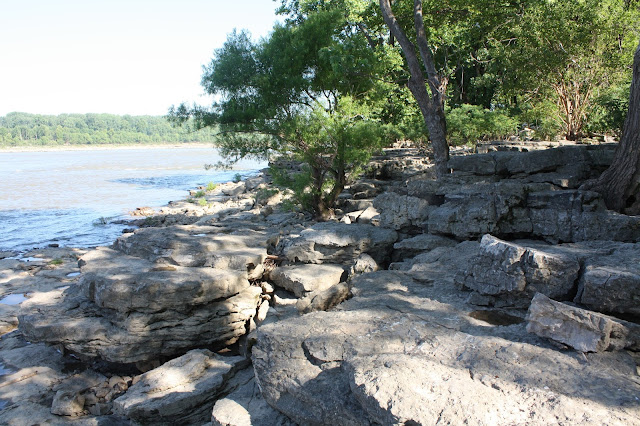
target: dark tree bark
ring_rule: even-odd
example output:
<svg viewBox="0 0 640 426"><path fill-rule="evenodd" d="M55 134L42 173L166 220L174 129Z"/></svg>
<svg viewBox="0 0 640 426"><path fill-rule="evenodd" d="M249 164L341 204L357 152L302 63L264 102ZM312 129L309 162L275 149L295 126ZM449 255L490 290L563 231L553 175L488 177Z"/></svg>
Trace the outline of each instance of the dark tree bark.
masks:
<svg viewBox="0 0 640 426"><path fill-rule="evenodd" d="M616 149L613 161L610 167L596 180L583 185L583 189L589 189L601 193L609 209L633 215L640 215L640 197L638 193L640 186L640 43L634 56L632 80L628 113L624 125L621 139Z"/></svg>
<svg viewBox="0 0 640 426"><path fill-rule="evenodd" d="M409 39L400 26L391 7L390 0L380 0L380 6L384 20L390 30L391 34L399 43L407 62L410 74L408 86L419 106L429 133L433 149L437 177L440 178L450 172L447 163L449 159L449 148L446 138L447 131L444 110L444 96L448 82L447 78L437 73L431 49L427 41L422 12L422 0L414 0L414 22L418 51L420 55L420 60L416 51L416 47Z"/></svg>

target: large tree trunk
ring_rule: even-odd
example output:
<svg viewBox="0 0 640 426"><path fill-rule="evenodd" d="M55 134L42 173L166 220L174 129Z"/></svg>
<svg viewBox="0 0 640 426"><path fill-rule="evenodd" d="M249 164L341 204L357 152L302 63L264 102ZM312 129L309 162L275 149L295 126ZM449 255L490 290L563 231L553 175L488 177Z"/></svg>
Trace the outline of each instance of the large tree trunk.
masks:
<svg viewBox="0 0 640 426"><path fill-rule="evenodd" d="M634 55L633 70L629 107L620 142L616 149L612 165L594 182L585 184L582 188L594 190L602 194L608 208L617 211L633 215L640 214L640 198L638 192L640 188L640 43Z"/></svg>
<svg viewBox="0 0 640 426"><path fill-rule="evenodd" d="M398 41L406 59L410 74L408 86L419 106L429 133L433 149L437 177L440 178L449 173L449 169L447 165L449 158L449 148L446 138L446 123L444 111L444 96L448 80L437 73L432 53L426 38L422 13L422 0L414 0L414 22L417 43L424 70L418 57L415 46L406 35L398 23L391 7L390 0L380 0L380 6L385 22L389 28L392 36Z"/></svg>

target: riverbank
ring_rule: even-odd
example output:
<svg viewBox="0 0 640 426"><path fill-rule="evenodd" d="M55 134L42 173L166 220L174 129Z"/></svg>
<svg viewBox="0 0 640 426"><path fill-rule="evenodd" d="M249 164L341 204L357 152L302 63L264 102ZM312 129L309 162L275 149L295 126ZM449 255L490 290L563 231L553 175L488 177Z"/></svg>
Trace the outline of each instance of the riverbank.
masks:
<svg viewBox="0 0 640 426"><path fill-rule="evenodd" d="M116 149L119 150L146 149L166 149L189 148L215 148L213 143L202 143L198 142L190 143L175 143L160 144L102 144L80 145L59 145L29 146L12 147L0 146L0 153L39 152L75 151L95 151Z"/></svg>
<svg viewBox="0 0 640 426"><path fill-rule="evenodd" d="M344 190L333 221L318 223L305 214L283 210L283 198L265 174L204 189L197 199L174 202L141 222L144 227L124 234L111 246L70 254L78 259L79 271L64 259L33 269L36 278L61 266L60 276L77 279L30 293L18 309L19 329L0 338L0 360L8 371L0 384L0 399L8 402L0 414L0 423L79 421L127 424L261 425L406 424L640 424L640 312L634 302L640 295L640 219L607 212L597 194L578 190L581 182L604 170L611 158L612 148L583 146L524 153L514 151L455 157L449 162L454 174L440 182L432 179L432 166L418 150L391 150L373 161L369 175Z"/></svg>

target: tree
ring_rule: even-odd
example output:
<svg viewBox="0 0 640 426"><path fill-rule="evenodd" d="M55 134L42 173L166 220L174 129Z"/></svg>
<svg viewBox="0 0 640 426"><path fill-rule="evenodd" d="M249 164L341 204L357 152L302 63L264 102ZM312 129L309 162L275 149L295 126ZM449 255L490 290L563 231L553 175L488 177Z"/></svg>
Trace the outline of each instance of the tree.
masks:
<svg viewBox="0 0 640 426"><path fill-rule="evenodd" d="M588 116L599 93L616 84L622 79L626 65L630 62L636 40L631 36L640 24L640 14L632 2L620 0L533 0L524 6L518 19L507 25L499 26L494 33L492 52L504 68L502 90L505 95L522 98L522 93L536 105L551 100L557 107L555 117L567 140L577 140L583 135Z"/></svg>
<svg viewBox="0 0 640 426"><path fill-rule="evenodd" d="M292 156L305 164L305 172L288 183L296 188L300 198L321 220L330 217L336 199L345 186L366 163L372 153L380 148L382 141L382 126L376 115L378 108L372 100L380 97L371 95L376 86L370 71L378 66L374 51L368 46L366 38L359 36L350 25L342 9L329 6L314 8L313 13L297 13L296 17L276 26L268 38L254 44L246 32L233 32L205 70L202 81L206 91L219 99L211 108L182 106L170 109L170 115L178 122L193 116L198 127L219 125L221 131L218 143L220 153L230 161L249 156L266 158L273 152ZM292 5L299 9L299 3L294 1Z"/></svg>
<svg viewBox="0 0 640 426"><path fill-rule="evenodd" d="M405 33L392 10L390 0L380 0L380 8L385 22L394 38L398 40L407 62L410 75L408 86L418 105L423 116L429 135L434 153L436 175L440 178L446 175L449 171L447 164L449 159L449 148L446 137L447 133L444 106L445 97L448 81L447 77L437 72L432 50L428 42L425 30L421 0L414 0L413 14L416 42L420 56L419 59L415 46ZM427 85L426 86L424 74L426 74Z"/></svg>
<svg viewBox="0 0 640 426"><path fill-rule="evenodd" d="M623 129L622 137L616 149L612 165L594 182L587 182L582 189L590 189L601 193L608 208L629 214L636 215L640 214L640 198L639 194L640 188L640 42L634 55L631 87L628 112Z"/></svg>

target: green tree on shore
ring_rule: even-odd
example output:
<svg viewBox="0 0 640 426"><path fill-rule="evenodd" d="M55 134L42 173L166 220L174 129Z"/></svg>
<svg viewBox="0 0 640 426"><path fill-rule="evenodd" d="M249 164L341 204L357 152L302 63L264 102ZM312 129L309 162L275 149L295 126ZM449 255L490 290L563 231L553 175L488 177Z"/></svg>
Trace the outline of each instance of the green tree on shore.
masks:
<svg viewBox="0 0 640 426"><path fill-rule="evenodd" d="M298 8L284 24L276 26L268 38L254 44L245 32L235 32L229 36L224 46L216 51L212 62L205 70L202 80L205 90L219 100L209 108L182 105L170 110L170 116L179 122L193 117L198 127L219 126L221 135L218 145L223 155L232 160L247 156L267 157L274 152L292 157L304 164L304 171L296 176L282 176L280 182L293 188L300 201L320 218L328 218L339 194L367 163L372 153L380 149L384 141L384 128L380 118L386 97L378 92L388 87L373 78L380 63L375 51L367 43L367 39L359 34L343 8L330 7L316 9L308 14Z"/></svg>

